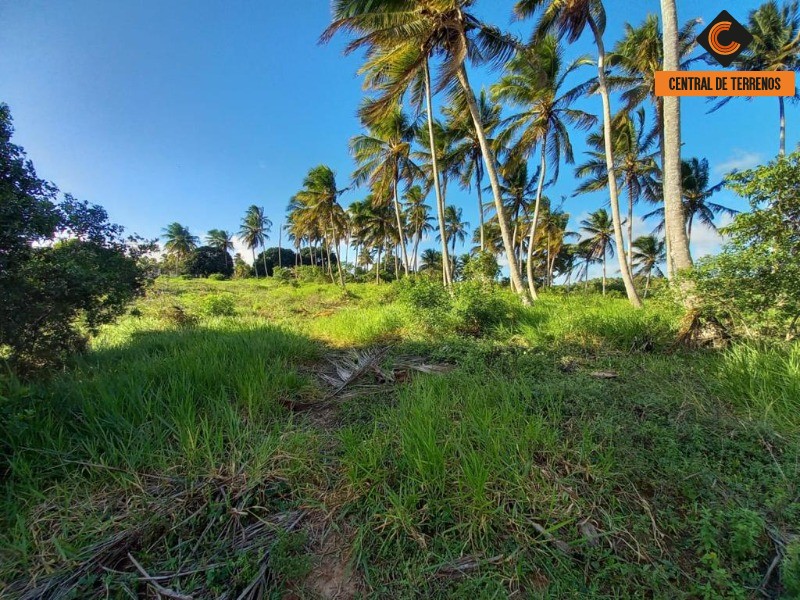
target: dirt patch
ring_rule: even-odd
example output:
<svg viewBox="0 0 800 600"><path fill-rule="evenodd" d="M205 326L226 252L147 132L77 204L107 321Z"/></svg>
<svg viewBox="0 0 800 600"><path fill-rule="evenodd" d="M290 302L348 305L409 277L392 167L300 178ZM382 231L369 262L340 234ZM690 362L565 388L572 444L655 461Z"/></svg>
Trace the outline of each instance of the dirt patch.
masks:
<svg viewBox="0 0 800 600"><path fill-rule="evenodd" d="M326 530L318 532L318 536L311 535L318 539L313 544L312 550L315 555L314 566L309 574L296 590L289 594L287 598L298 598L310 596L324 600L348 600L361 597L364 587L362 579L356 570L351 564L352 552L352 532L338 531L328 527ZM301 596L300 591L306 594Z"/></svg>

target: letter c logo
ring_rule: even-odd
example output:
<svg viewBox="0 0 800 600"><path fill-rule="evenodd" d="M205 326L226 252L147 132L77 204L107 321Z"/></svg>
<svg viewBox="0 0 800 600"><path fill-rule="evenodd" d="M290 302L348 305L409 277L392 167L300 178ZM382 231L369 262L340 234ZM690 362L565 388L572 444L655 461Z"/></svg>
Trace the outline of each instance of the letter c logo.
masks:
<svg viewBox="0 0 800 600"><path fill-rule="evenodd" d="M708 35L708 44L719 56L726 56L734 54L740 49L741 45L737 42L732 42L726 45L721 44L719 40L719 35L723 32L731 29L732 23L728 21L721 21L712 28Z"/></svg>

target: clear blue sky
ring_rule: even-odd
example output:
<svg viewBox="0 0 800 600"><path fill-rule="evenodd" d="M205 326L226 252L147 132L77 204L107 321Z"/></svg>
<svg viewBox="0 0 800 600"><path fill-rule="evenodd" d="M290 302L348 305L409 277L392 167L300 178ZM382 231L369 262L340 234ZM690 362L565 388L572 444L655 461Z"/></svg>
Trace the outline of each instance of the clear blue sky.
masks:
<svg viewBox="0 0 800 600"><path fill-rule="evenodd" d="M210 227L237 230L244 208L253 203L265 206L275 225L282 222L286 204L310 167L324 162L335 168L343 188L354 167L346 149L349 138L360 130L355 111L362 96L358 56L342 56L343 38L323 47L316 40L329 21L329 4L324 0L245 2L64 0L59 2L0 0L0 100L9 103L16 125L16 142L24 146L41 175L82 199L105 205L112 219L145 236L156 237L167 223L177 220L202 236ZM778 151L777 99L737 100L710 116L704 99L684 99L684 156L708 157L716 177L731 167L747 167L772 158ZM639 24L648 12L659 12L659 0L607 0L608 22L606 45L612 48L626 21ZM757 0L678 0L680 21L699 16L709 23L724 7L744 22ZM548 193L553 198L569 196L564 206L576 221L603 204L603 195L570 197L576 185L571 167L562 168L561 180ZM490 22L527 36L530 23L511 23L511 0L482 0L476 11ZM452 186L448 201L464 207L466 219L475 225L478 221L474 197ZM788 105L788 148L798 145L798 107ZM700 254L714 247L716 239L700 229L695 250ZM568 48L568 57L593 51L588 35ZM476 88L496 80L498 73L475 71L471 77ZM598 115L601 104L597 96L583 101L581 107ZM715 201L741 208L744 204L725 191ZM573 136L578 161L585 147L582 133ZM358 190L343 197L344 204L364 195ZM582 75L588 78L595 72L588 67Z"/></svg>

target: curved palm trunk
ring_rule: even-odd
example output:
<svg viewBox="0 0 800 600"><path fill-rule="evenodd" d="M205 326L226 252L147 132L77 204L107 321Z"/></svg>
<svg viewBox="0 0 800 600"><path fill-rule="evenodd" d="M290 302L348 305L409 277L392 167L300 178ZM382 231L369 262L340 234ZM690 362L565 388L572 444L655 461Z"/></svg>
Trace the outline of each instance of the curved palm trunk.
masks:
<svg viewBox="0 0 800 600"><path fill-rule="evenodd" d="M687 225L687 237L690 243L691 238L693 219L693 215L689 215Z"/></svg>
<svg viewBox="0 0 800 600"><path fill-rule="evenodd" d="M489 146L481 120L474 94L469 82L465 66L461 64L457 72L457 76L464 92L480 144L488 176L490 181L505 251L509 264L510 279L516 291L524 304L530 304L531 299L529 294L522 284L522 278L516 258L514 241L511 237L511 232L506 214L504 210L497 173L494 155Z"/></svg>
<svg viewBox="0 0 800 600"><path fill-rule="evenodd" d="M627 177L628 200L627 245L626 257L627 257L629 271L633 274L633 257L632 253L633 233L634 204L635 200L634 191L632 184L630 173Z"/></svg>
<svg viewBox="0 0 800 600"><path fill-rule="evenodd" d="M527 274L529 291L533 300L539 299L537 293L535 286L532 255L534 250L535 236L539 215L544 182L546 174L546 146L542 142L540 162L540 172L536 195L534 213L531 225L530 230L527 254Z"/></svg>
<svg viewBox="0 0 800 600"><path fill-rule="evenodd" d="M376 284L380 283L380 272L381 253L382 249L379 245L377 252L376 269L375 267L376 279Z"/></svg>
<svg viewBox="0 0 800 600"><path fill-rule="evenodd" d="M480 158L476 156L475 161L476 183L478 199L479 209L480 235L480 244L481 252L485 252L484 212L482 198L482 192L481 188L482 184L482 178L480 162Z"/></svg>
<svg viewBox="0 0 800 600"><path fill-rule="evenodd" d="M651 282L652 268L648 270L646 278L646 283L644 293L644 298L647 298L649 290L650 282Z"/></svg>
<svg viewBox="0 0 800 600"><path fill-rule="evenodd" d="M779 150L779 156L784 157L786 152L785 147L786 130L785 111L785 104L784 97L780 96L779 99L780 127L779 141L780 139Z"/></svg>
<svg viewBox="0 0 800 600"><path fill-rule="evenodd" d="M604 246L602 256L603 269L602 274L602 295L605 296L606 294L607 266L607 254L605 244Z"/></svg>
<svg viewBox="0 0 800 600"><path fill-rule="evenodd" d="M681 161L680 98L669 96L663 97L665 155L663 169L664 202L666 230L670 240L670 255L672 259L673 275L692 267L692 262L687 234L684 226L686 222L682 200ZM680 71L677 14L675 0L661 0L663 28L664 62L663 67L665 71ZM694 303L688 294L684 294L684 302L688 308Z"/></svg>
<svg viewBox="0 0 800 600"><path fill-rule="evenodd" d="M398 233L400 240L399 244L401 248L404 271L406 276L409 274L409 264L406 246L406 241L404 229L402 224L402 220L399 200L398 197L398 185L399 185L397 172L395 172L393 187L393 201L396 219L396 224L398 228Z"/></svg>
<svg viewBox="0 0 800 600"><path fill-rule="evenodd" d="M430 69L427 57L424 66L425 90L426 97L428 129L431 152L432 173L436 198L437 210L442 248L442 260L443 282L446 287L450 287L451 283L449 269L449 257L445 227L444 212L444 204L439 176L438 161L436 154L433 124L433 115L431 85Z"/></svg>
<svg viewBox="0 0 800 600"><path fill-rule="evenodd" d="M662 174L666 163L665 132L663 113L663 98L659 97L655 102L656 117L659 130L659 146ZM673 266L672 257L670 249L670 237L667 225L665 219L664 226L664 235L666 254L666 276L668 280L672 278L673 270Z"/></svg>
<svg viewBox="0 0 800 600"><path fill-rule="evenodd" d="M610 200L615 239L619 252L617 252L621 274L629 301L635 307L640 308L642 304L634 285L630 270L624 252L624 243L619 206L619 198L612 145L611 114L610 99L606 81L605 66L605 51L602 36L593 18L589 18L588 22L594 35L598 53L598 89L602 99L604 140Z"/></svg>
<svg viewBox="0 0 800 600"><path fill-rule="evenodd" d="M418 250L421 239L421 234L419 230L415 234L415 239L413 249L413 261L414 271L417 272L418 270Z"/></svg>
<svg viewBox="0 0 800 600"><path fill-rule="evenodd" d="M267 267L266 256L264 248L264 246L262 246L262 258L265 271L265 277L269 276L268 275L268 271Z"/></svg>
<svg viewBox="0 0 800 600"><path fill-rule="evenodd" d="M257 280L259 277L257 271L257 263L255 251L255 246L254 246L250 249L252 250L253 260L253 269Z"/></svg>

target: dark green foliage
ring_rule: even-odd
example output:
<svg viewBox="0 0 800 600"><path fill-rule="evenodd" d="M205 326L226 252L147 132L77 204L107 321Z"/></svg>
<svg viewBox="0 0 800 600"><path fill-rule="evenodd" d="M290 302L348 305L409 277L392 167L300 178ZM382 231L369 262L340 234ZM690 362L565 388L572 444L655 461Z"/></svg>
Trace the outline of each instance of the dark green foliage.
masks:
<svg viewBox="0 0 800 600"><path fill-rule="evenodd" d="M226 276L220 273L213 273L208 276L209 281L210 280L215 281L222 281L226 280Z"/></svg>
<svg viewBox="0 0 800 600"><path fill-rule="evenodd" d="M273 276L274 269L278 268L279 264L279 249L276 247L272 247L265 250L257 256L255 263L257 272L259 276ZM295 266L297 258L295 252L290 249L282 248L280 251L280 266L284 268L291 268ZM266 265L266 274L265 271L265 263Z"/></svg>
<svg viewBox="0 0 800 600"><path fill-rule="evenodd" d="M469 260L464 264L463 271L463 276L465 280L473 280L482 283L487 283L494 282L500 274L500 268L498 264L496 256L490 252L487 251L483 252L479 252L474 255L469 256Z"/></svg>
<svg viewBox="0 0 800 600"><path fill-rule="evenodd" d="M736 192L750 200L752 212L737 215L732 224L722 230L729 237L720 254L700 260L695 270L688 276L696 283L704 312L729 326L732 332L751 333L755 331L782 336L793 333L800 313L800 184L800 152L761 167L730 176L727 184Z"/></svg>
<svg viewBox="0 0 800 600"><path fill-rule="evenodd" d="M186 262L186 273L195 277L207 277L212 274L220 274L226 277L230 277L233 273L233 260L227 252L222 253L219 249L208 246L202 246L193 250Z"/></svg>
<svg viewBox="0 0 800 600"><path fill-rule="evenodd" d="M162 308L159 312L159 317L167 323L174 326L181 327L191 326L197 323L198 318L186 311L183 307L176 305L173 305Z"/></svg>
<svg viewBox="0 0 800 600"><path fill-rule="evenodd" d="M128 302L142 290L151 267L139 261L154 245L135 237L122 239L122 227L109 223L105 209L65 194L62 202L55 204L56 187L37 178L33 166L21 148L10 141L13 130L7 105L0 105L0 284L0 347L5 346L12 364L23 370L61 362L72 351L82 349L86 331L91 332L123 312Z"/></svg>

